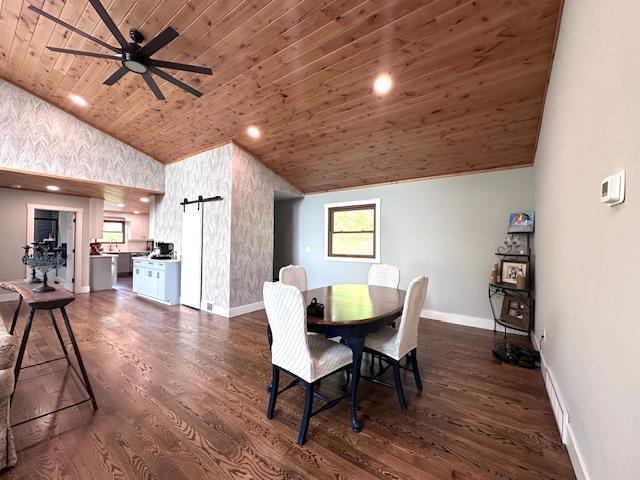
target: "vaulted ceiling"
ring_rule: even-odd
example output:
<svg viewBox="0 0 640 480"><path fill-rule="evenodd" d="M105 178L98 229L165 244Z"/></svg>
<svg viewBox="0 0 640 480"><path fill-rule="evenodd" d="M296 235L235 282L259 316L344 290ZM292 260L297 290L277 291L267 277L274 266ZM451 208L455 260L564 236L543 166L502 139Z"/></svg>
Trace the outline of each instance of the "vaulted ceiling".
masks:
<svg viewBox="0 0 640 480"><path fill-rule="evenodd" d="M174 75L205 93L198 99L158 79L167 101L156 101L141 77L132 73L110 88L101 83L120 66L117 62L53 53L45 45L108 53L103 48L30 11L26 0L1 0L0 7L0 76L167 164L232 140L256 155L266 165L306 193L426 177L527 165L532 164L562 2L561 0L189 0L103 0L103 4L123 32L138 26L148 40L170 25L181 34L154 58L213 67L213 77L170 71ZM35 6L111 44L117 45L87 0L30 0ZM376 76L387 72L394 82L391 91L382 97L371 89ZM68 99L71 93L84 97L90 106L80 108ZM254 140L245 133L249 125L259 126L262 136Z"/></svg>

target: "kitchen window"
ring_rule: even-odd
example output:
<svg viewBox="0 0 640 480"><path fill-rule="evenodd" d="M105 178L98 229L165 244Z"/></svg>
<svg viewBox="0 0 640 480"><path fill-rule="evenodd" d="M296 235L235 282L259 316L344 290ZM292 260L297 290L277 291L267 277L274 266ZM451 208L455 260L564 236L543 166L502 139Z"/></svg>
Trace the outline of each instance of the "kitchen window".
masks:
<svg viewBox="0 0 640 480"><path fill-rule="evenodd" d="M373 262L379 261L380 245L379 231L380 205L379 199L365 201L349 202L325 205L325 220L326 260Z"/></svg>
<svg viewBox="0 0 640 480"><path fill-rule="evenodd" d="M115 221L112 220L108 221L103 221L103 233L102 238L98 241L101 243L115 243L120 244L124 243L125 237L125 221Z"/></svg>

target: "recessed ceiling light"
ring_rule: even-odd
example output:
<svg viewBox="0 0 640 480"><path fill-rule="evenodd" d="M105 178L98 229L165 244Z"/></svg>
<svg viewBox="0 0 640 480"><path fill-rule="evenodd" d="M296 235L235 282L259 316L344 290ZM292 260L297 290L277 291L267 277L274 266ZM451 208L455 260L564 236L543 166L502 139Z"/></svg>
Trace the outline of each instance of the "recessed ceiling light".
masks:
<svg viewBox="0 0 640 480"><path fill-rule="evenodd" d="M149 202L149 198L145 197L141 197L140 200L140 201L144 203L148 203Z"/></svg>
<svg viewBox="0 0 640 480"><path fill-rule="evenodd" d="M136 210L135 209L133 213L135 214L139 214L140 212Z"/></svg>
<svg viewBox="0 0 640 480"><path fill-rule="evenodd" d="M387 74L380 74L374 82L374 91L378 94L383 95L387 93L391 90L392 85L392 81L391 77Z"/></svg>
<svg viewBox="0 0 640 480"><path fill-rule="evenodd" d="M46 186L46 189L50 191L59 191L60 189L60 187L53 185L50 185Z"/></svg>
<svg viewBox="0 0 640 480"><path fill-rule="evenodd" d="M17 189L21 189L22 187L22 185L18 184L14 184L9 186L12 188Z"/></svg>
<svg viewBox="0 0 640 480"><path fill-rule="evenodd" d="M126 204L118 203L116 206L120 208L123 208L125 205Z"/></svg>
<svg viewBox="0 0 640 480"><path fill-rule="evenodd" d="M88 103L85 99L78 95L74 94L70 94L69 96L70 100L76 104L77 105L83 107L87 107Z"/></svg>
<svg viewBox="0 0 640 480"><path fill-rule="evenodd" d="M247 129L247 134L252 138L256 139L260 137L261 133L259 129L255 126L249 126Z"/></svg>

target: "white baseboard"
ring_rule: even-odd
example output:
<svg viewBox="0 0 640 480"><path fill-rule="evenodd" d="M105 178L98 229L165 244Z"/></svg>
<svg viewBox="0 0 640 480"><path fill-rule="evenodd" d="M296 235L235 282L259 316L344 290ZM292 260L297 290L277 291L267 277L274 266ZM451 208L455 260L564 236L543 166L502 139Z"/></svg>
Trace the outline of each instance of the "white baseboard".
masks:
<svg viewBox="0 0 640 480"><path fill-rule="evenodd" d="M586 469L586 465L584 461L584 458L581 453L576 442L575 436L570 425L567 425L567 440L566 445L577 480L590 480L590 477Z"/></svg>
<svg viewBox="0 0 640 480"><path fill-rule="evenodd" d="M264 301L260 301L254 303L232 308L229 311L229 317L233 317L260 310L264 309Z"/></svg>
<svg viewBox="0 0 640 480"><path fill-rule="evenodd" d="M570 418L566 404L559 385L551 369L548 364L542 351L544 345L542 339L533 331L531 337L534 348L540 352L541 360L541 371L557 424L563 442L566 446L577 480L590 480L583 457L580 450L574 433L571 427Z"/></svg>
<svg viewBox="0 0 640 480"><path fill-rule="evenodd" d="M76 293L90 293L91 291L91 290L90 286L80 286L79 288L78 286Z"/></svg>
<svg viewBox="0 0 640 480"><path fill-rule="evenodd" d="M201 310L207 311L216 315L222 316L226 318L230 318L260 310L264 309L264 301L254 303L236 307L228 308L213 305L210 309L207 306L207 302L203 302L201 306Z"/></svg>
<svg viewBox="0 0 640 480"><path fill-rule="evenodd" d="M421 317L453 324L479 328L489 330L494 330L494 319L469 316L445 312L423 309L421 313ZM509 334L527 335L528 333L510 329L506 329ZM504 331L502 327L498 326L500 331Z"/></svg>
<svg viewBox="0 0 640 480"><path fill-rule="evenodd" d="M14 301L19 299L18 294L14 292L9 292L5 293L0 293L0 302Z"/></svg>

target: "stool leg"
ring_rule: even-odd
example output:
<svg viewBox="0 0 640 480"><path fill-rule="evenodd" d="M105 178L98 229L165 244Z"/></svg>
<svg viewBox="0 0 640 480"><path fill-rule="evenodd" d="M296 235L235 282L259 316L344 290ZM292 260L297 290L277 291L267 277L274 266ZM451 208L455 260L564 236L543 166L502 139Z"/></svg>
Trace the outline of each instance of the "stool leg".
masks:
<svg viewBox="0 0 640 480"><path fill-rule="evenodd" d="M28 319L23 333L14 371L14 385L18 385L17 384L26 347L35 312L35 309L31 308ZM13 392L10 398L13 398ZM15 386L14 387L14 391L15 393Z"/></svg>
<svg viewBox="0 0 640 480"><path fill-rule="evenodd" d="M53 310L50 310L50 314L52 323L56 333L58 339L65 356L67 359L67 361L69 361L67 348L66 348L54 315Z"/></svg>
<svg viewBox="0 0 640 480"><path fill-rule="evenodd" d="M91 399L94 410L98 408L92 388L83 362L82 357L70 324L68 316L64 307L60 308L64 320L65 326L73 348L83 379L85 387Z"/></svg>
<svg viewBox="0 0 640 480"><path fill-rule="evenodd" d="M21 295L19 297L19 302L13 316L12 322L9 333L13 336L15 329L19 313L22 303L23 299Z"/></svg>

